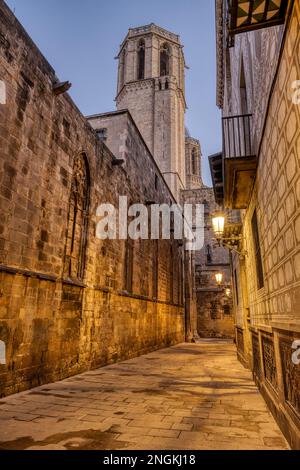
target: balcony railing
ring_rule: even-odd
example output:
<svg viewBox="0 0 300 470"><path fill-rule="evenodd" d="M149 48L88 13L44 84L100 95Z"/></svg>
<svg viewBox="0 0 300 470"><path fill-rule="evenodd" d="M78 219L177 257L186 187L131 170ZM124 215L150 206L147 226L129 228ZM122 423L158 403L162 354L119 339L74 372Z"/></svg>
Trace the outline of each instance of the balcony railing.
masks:
<svg viewBox="0 0 300 470"><path fill-rule="evenodd" d="M256 145L252 135L252 114L241 115L226 117L222 119L223 127L223 168L224 190L224 206L228 209L244 209L248 207L255 178L257 166Z"/></svg>
<svg viewBox="0 0 300 470"><path fill-rule="evenodd" d="M254 155L251 132L252 116L251 114L244 114L246 115L241 115L226 117L222 118L223 126L223 155L225 159L230 158L253 157Z"/></svg>

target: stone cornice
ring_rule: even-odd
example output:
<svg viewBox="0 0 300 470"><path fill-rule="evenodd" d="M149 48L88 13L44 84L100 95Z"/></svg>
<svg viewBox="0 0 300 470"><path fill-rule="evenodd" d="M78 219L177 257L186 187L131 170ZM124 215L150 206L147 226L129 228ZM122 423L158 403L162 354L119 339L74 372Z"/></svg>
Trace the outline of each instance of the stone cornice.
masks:
<svg viewBox="0 0 300 470"><path fill-rule="evenodd" d="M165 40L171 42L176 45L177 45L182 51L183 47L180 42L180 36L166 30L158 26L153 23L148 25L135 28L130 28L125 38L121 44L118 55L114 58L118 59L124 47L129 39L143 37L147 35L156 35ZM184 57L183 51L182 53L183 57ZM185 67L188 68L186 65L185 63Z"/></svg>

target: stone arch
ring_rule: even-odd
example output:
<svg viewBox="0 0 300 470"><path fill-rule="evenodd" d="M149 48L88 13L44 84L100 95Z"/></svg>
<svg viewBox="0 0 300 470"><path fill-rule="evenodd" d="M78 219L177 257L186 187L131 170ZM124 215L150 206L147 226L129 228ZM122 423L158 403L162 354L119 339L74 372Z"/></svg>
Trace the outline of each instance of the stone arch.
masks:
<svg viewBox="0 0 300 470"><path fill-rule="evenodd" d="M90 196L90 175L88 161L85 153L80 153L74 160L73 172L69 204L68 222L66 239L65 274L72 279L84 280L85 259L87 240L88 223Z"/></svg>
<svg viewBox="0 0 300 470"><path fill-rule="evenodd" d="M161 46L160 51L160 76L168 76L170 73L170 58L171 52L170 47L168 43L165 43Z"/></svg>

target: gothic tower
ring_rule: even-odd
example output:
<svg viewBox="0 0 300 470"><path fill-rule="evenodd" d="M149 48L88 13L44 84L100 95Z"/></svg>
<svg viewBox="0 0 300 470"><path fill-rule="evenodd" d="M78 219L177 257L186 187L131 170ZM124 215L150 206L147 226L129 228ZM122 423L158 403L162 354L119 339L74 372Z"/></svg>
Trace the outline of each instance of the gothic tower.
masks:
<svg viewBox="0 0 300 470"><path fill-rule="evenodd" d="M191 137L187 129L186 130L185 146L186 168L186 189L190 190L203 188L202 173L202 155L200 142L198 140Z"/></svg>
<svg viewBox="0 0 300 470"><path fill-rule="evenodd" d="M132 115L145 141L157 162L159 167L176 199L179 200L180 190L185 188L185 138L184 117L186 108L184 78L185 61L181 44L178 36L155 25L151 24L146 26L130 29L120 49L119 56L118 85L116 101L118 110L128 109Z"/></svg>

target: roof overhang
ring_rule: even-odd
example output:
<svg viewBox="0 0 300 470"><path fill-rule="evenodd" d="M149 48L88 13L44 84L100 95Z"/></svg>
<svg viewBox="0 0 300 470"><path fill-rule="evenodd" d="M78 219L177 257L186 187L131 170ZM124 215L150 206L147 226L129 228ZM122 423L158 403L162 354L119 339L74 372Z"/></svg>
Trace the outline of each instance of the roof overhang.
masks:
<svg viewBox="0 0 300 470"><path fill-rule="evenodd" d="M289 0L228 0L229 26L229 33L232 35L267 27L283 24L285 21Z"/></svg>
<svg viewBox="0 0 300 470"><path fill-rule="evenodd" d="M209 160L210 168L213 185L216 203L221 206L223 206L224 200L224 189L223 166L223 156L222 152L220 153L209 156Z"/></svg>

